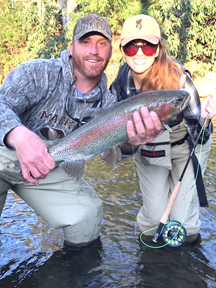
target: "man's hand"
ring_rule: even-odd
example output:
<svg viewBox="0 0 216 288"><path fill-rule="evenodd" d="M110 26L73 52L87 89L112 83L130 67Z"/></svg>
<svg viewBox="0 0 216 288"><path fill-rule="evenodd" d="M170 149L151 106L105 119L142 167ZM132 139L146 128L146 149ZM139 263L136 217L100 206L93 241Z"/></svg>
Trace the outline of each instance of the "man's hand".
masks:
<svg viewBox="0 0 216 288"><path fill-rule="evenodd" d="M153 141L154 139L159 133L163 128L163 126L156 113L152 111L150 113L146 107L142 107L140 113L136 111L136 112L133 113L133 121L128 121L127 126L127 131L129 139L127 142L133 146L138 146Z"/></svg>
<svg viewBox="0 0 216 288"><path fill-rule="evenodd" d="M38 179L42 179L46 177L51 170L55 168L55 162L49 154L48 154L46 145L42 139L30 130L23 126L17 126L6 135L5 140L6 145L15 149L17 154L18 159L21 165L23 177L25 179L29 182L33 184L37 184L39 183Z"/></svg>
<svg viewBox="0 0 216 288"><path fill-rule="evenodd" d="M208 114L209 114L209 119L211 119L216 116L216 92L215 92L210 96L209 96L202 102L201 107L201 124L203 124Z"/></svg>

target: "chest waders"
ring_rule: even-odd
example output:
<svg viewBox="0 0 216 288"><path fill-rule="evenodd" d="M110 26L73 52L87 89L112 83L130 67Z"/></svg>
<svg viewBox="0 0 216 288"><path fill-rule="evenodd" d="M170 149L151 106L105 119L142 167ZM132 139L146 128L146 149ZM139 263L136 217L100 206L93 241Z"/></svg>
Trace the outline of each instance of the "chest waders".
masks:
<svg viewBox="0 0 216 288"><path fill-rule="evenodd" d="M186 231L182 224L181 223L177 221L173 221L167 222L171 209L174 203L180 189L181 183L182 180L189 163L192 158L196 158L197 163L198 162L197 158L193 156L195 156L194 152L199 140L208 120L209 116L208 114L207 116L204 123L194 144L192 144L189 140L190 149L190 153L184 168L178 182L177 183L172 192L169 201L165 210L160 220L160 223L153 239L152 240L153 242L157 242L158 237L161 235L164 241L168 246L175 247L181 246L184 242L186 238ZM201 206L204 207L208 206L208 205L205 193L204 194L198 193ZM198 163L195 174L195 179L197 179L197 177L200 173L200 178L202 179L201 171ZM195 164L194 162L194 170L195 168L196 162ZM203 188L204 190L204 186L202 182Z"/></svg>

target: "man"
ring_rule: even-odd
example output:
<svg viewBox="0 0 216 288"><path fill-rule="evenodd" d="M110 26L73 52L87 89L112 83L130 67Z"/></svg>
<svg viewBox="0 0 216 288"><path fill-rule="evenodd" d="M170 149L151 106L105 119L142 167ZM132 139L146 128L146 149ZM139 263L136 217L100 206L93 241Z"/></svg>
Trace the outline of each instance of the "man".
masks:
<svg viewBox="0 0 216 288"><path fill-rule="evenodd" d="M89 120L85 114L86 108L107 107L117 99L107 89L107 79L104 71L112 54L112 35L109 22L95 14L91 14L78 20L74 30L72 43L69 50L63 51L60 59L38 59L29 61L20 65L10 72L0 88L0 214L3 208L7 193L10 188L25 201L54 228L63 228L64 232L65 243L73 245L83 245L95 240L99 235L103 212L102 202L83 179L78 182L66 175L61 168L55 167L55 163L47 151L47 141L52 141L58 138L62 138ZM134 124L130 120L128 127L129 142L124 144L126 148L132 144L136 146L141 142L151 141L162 127L156 113L150 113L144 106L141 115L138 112L134 113ZM22 176L17 173L14 166L14 161L18 159L22 169Z"/></svg>

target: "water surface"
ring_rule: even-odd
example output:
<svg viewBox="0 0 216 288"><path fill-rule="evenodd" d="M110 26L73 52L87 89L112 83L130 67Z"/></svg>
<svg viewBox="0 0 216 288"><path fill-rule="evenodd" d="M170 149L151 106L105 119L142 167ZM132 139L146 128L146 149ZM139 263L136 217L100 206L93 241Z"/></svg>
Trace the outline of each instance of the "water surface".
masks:
<svg viewBox="0 0 216 288"><path fill-rule="evenodd" d="M115 288L123 287L139 288L143 287L158 288L176 287L183 288L195 288L216 287L216 250L215 246L216 238L216 198L215 194L216 188L216 133L214 133L212 148L204 180L209 204L209 208L201 208L202 229L200 233L202 238L195 246L183 245L177 248L167 247L159 249L146 247L139 240L139 232L136 222L136 215L142 203L135 169L132 158L119 164L115 172L111 171L107 164L96 157L87 163L85 173L85 180L93 187L104 203L104 218L100 238L92 244L80 250L74 250L64 247L62 230L54 230L12 191L9 192L0 223L0 288L10 288L14 287L27 288L31 287L46 288L89 287L100 288L104 287Z"/></svg>

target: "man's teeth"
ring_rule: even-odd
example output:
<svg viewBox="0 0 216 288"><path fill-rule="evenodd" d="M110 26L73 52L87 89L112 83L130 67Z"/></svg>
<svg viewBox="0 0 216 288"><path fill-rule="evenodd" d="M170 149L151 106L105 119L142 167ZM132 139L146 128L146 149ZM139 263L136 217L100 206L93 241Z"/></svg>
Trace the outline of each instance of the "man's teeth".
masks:
<svg viewBox="0 0 216 288"><path fill-rule="evenodd" d="M98 60L88 60L89 62L93 62L94 63L98 62Z"/></svg>

